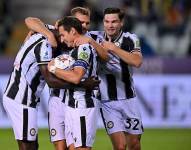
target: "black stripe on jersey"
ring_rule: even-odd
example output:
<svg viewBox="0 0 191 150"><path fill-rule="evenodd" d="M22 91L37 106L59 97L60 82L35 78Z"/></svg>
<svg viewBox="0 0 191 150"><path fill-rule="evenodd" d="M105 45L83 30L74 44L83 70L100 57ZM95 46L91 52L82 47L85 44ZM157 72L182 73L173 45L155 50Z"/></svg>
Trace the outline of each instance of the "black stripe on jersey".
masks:
<svg viewBox="0 0 191 150"><path fill-rule="evenodd" d="M129 52L132 52L130 51L134 50L134 44L133 40L129 37L123 37L122 44L121 45L121 49L125 50Z"/></svg>
<svg viewBox="0 0 191 150"><path fill-rule="evenodd" d="M22 102L22 104L27 105L28 93L28 85L26 85L26 86L23 99Z"/></svg>
<svg viewBox="0 0 191 150"><path fill-rule="evenodd" d="M66 94L66 90L64 90L64 94L63 97L62 102L65 103Z"/></svg>
<svg viewBox="0 0 191 150"><path fill-rule="evenodd" d="M79 48L76 48L72 50L71 56L76 60L78 57L78 50L77 49Z"/></svg>
<svg viewBox="0 0 191 150"><path fill-rule="evenodd" d="M18 70L20 71L16 70L15 71L15 77L14 82L9 90L7 95L9 98L14 99L16 96L18 92L19 88L20 79L21 75L21 69Z"/></svg>
<svg viewBox="0 0 191 150"><path fill-rule="evenodd" d="M28 140L28 109L23 109L23 140L26 141Z"/></svg>
<svg viewBox="0 0 191 150"><path fill-rule="evenodd" d="M53 89L52 91L54 96L59 97L60 93L60 89Z"/></svg>
<svg viewBox="0 0 191 150"><path fill-rule="evenodd" d="M120 63L122 71L122 81L124 82L125 86L125 91L127 99L132 98L134 97L134 93L132 87L131 78L128 66L124 61L120 60Z"/></svg>
<svg viewBox="0 0 191 150"><path fill-rule="evenodd" d="M34 52L38 63L41 62L40 56L40 52L42 44L42 42L38 43L35 47Z"/></svg>
<svg viewBox="0 0 191 150"><path fill-rule="evenodd" d="M31 49L39 42L43 39L45 38L43 37L39 39L29 46L24 53L22 58L20 62L20 66L19 70L15 70L15 77L14 82L11 86L8 92L7 96L12 99L14 99L16 96L18 92L19 88L20 81L22 68L21 67L24 60Z"/></svg>
<svg viewBox="0 0 191 150"><path fill-rule="evenodd" d="M91 38L93 38L96 42L98 35L90 33Z"/></svg>
<svg viewBox="0 0 191 150"><path fill-rule="evenodd" d="M30 64L26 73L27 74L31 67L35 62L34 62Z"/></svg>
<svg viewBox="0 0 191 150"><path fill-rule="evenodd" d="M129 99L129 98L133 98L134 97L134 93L132 88L131 77L130 72L128 67L128 63L127 65L123 60L120 59L120 63L122 71L122 81L124 82L125 86L126 97ZM123 37L123 40L121 45L121 49L125 50L129 52L132 52L130 51L134 50L134 45L133 40L129 37Z"/></svg>
<svg viewBox="0 0 191 150"><path fill-rule="evenodd" d="M86 135L87 137L86 132L86 123L85 116L81 116L80 119L81 129L81 133L82 147L85 148L86 146Z"/></svg>
<svg viewBox="0 0 191 150"><path fill-rule="evenodd" d="M94 107L94 102L92 98L91 99L92 93L92 91L86 90L85 96L86 106L87 108L91 108Z"/></svg>
<svg viewBox="0 0 191 150"><path fill-rule="evenodd" d="M93 55L91 46L89 46L89 48L91 51L90 57L89 60L89 64L91 65L89 69L89 73L88 77L90 77L92 73L93 67Z"/></svg>
<svg viewBox="0 0 191 150"><path fill-rule="evenodd" d="M74 92L74 90L72 89L67 90L69 91L69 97L68 106L73 107L71 108L75 108L75 99L73 98Z"/></svg>
<svg viewBox="0 0 191 150"><path fill-rule="evenodd" d="M117 93L116 80L115 76L111 74L107 74L106 76L107 84L108 87L107 88L108 95L110 100L117 100Z"/></svg>
<svg viewBox="0 0 191 150"><path fill-rule="evenodd" d="M31 82L31 85L30 85L32 92L31 98L31 102L30 107L36 108L36 106L38 102L36 99L36 97L35 93L39 84L40 84L40 78L41 74L40 70L39 70L34 77Z"/></svg>

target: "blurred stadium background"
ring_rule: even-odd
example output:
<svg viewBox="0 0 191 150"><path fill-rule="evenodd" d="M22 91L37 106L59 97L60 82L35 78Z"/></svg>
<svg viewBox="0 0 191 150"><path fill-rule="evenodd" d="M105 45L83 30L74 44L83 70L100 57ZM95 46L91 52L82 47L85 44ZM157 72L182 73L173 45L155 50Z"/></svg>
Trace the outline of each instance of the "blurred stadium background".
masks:
<svg viewBox="0 0 191 150"><path fill-rule="evenodd" d="M91 11L91 30L102 30L102 14L104 8L112 6L123 8L126 12L126 16L124 30L138 34L141 41L142 51L144 58L144 62L141 68L134 70L134 75L139 105L143 119L143 123L145 127L145 132L142 137L142 142L143 150L157 150L161 149L168 150L187 150L191 149L191 63L191 0L90 0L86 1L82 0L34 0L30 1L18 0L1 0L0 3L0 149L16 150L17 146L10 128L10 123L2 106L2 95L7 82L8 77L11 70L14 58L28 31L24 23L24 18L29 16L38 17L46 23L53 24L57 19L69 14L70 9L76 6L82 6L89 7ZM46 89L43 94L39 110L40 144L40 150L54 149L49 141L47 126L47 104L48 94ZM99 150L111 150L111 145L107 136L102 128L103 126L100 119L98 134L96 140L94 149Z"/></svg>

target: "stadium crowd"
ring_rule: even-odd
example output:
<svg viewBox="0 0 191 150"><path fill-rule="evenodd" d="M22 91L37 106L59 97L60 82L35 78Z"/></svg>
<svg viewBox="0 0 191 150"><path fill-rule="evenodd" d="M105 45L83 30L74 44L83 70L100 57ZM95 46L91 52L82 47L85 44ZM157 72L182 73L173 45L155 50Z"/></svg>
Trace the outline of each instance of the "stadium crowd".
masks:
<svg viewBox="0 0 191 150"><path fill-rule="evenodd" d="M82 0L78 1L72 0L67 3L59 17L69 14L69 10L74 7L77 6L89 7L92 13L91 16L92 23L91 24L91 30L103 30L102 23L103 16L102 14L104 7L115 6L125 9L126 14L124 30L135 33L140 37L141 41L142 48L144 49L143 56L160 56L181 57L185 57L191 55L191 45L190 41L191 35L191 18L190 14L191 8L191 2L188 0L123 0L117 1L113 0L109 1L102 1L100 0L96 1L92 0L88 1ZM0 31L1 35L0 42L0 50L2 55L9 55L13 56L16 54L16 50L13 50L15 46L11 47L9 46L15 43L9 39L16 39L11 37L15 35L13 31L19 28L13 28L13 21L18 23L18 16L14 16L14 8L8 6L8 4L14 3L13 1L1 0L1 15ZM23 27L19 29L22 30Z"/></svg>

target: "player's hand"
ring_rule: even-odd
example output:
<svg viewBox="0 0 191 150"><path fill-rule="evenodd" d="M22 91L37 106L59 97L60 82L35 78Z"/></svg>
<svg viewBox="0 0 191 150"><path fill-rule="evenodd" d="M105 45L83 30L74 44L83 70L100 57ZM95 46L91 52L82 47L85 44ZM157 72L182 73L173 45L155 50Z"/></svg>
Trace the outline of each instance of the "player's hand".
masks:
<svg viewBox="0 0 191 150"><path fill-rule="evenodd" d="M51 32L49 32L47 36L48 40L52 47L55 47L53 48L57 47L57 42L55 37L53 33Z"/></svg>
<svg viewBox="0 0 191 150"><path fill-rule="evenodd" d="M96 77L91 76L93 77L90 77L86 79L82 82L79 84L83 85L81 86L88 90L92 90L97 89L101 81L96 79L94 78Z"/></svg>
<svg viewBox="0 0 191 150"><path fill-rule="evenodd" d="M78 37L80 38L75 39L74 44L76 46L78 46L84 44L90 43L90 39L91 41L90 37L82 36Z"/></svg>
<svg viewBox="0 0 191 150"><path fill-rule="evenodd" d="M106 41L104 41L100 44L108 51L114 51L117 47L114 43Z"/></svg>
<svg viewBox="0 0 191 150"><path fill-rule="evenodd" d="M54 66L54 59L52 59L48 64L48 70L50 71L52 66Z"/></svg>

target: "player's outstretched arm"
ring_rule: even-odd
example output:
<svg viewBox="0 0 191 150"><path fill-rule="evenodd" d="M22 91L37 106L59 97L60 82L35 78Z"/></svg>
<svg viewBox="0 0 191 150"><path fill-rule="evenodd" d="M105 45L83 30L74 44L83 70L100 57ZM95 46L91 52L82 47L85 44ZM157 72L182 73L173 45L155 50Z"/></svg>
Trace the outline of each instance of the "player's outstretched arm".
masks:
<svg viewBox="0 0 191 150"><path fill-rule="evenodd" d="M48 38L48 40L53 47L57 47L57 43L55 38L52 32L47 28L46 27L44 23L38 18L31 17L27 17L25 20L25 23L29 29L35 32L41 33L43 35Z"/></svg>

